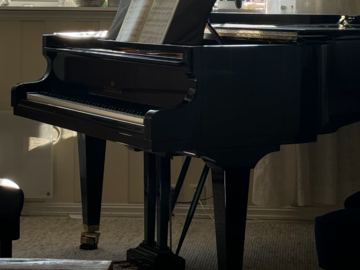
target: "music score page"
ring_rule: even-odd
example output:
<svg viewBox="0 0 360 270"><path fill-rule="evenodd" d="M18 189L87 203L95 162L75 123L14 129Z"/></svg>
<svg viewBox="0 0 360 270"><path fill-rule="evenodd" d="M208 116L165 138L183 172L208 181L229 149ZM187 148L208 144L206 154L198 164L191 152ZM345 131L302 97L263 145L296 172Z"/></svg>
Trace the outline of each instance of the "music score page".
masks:
<svg viewBox="0 0 360 270"><path fill-rule="evenodd" d="M164 40L173 17L178 4L180 0L154 0L153 5L149 13L148 18L143 29L138 42L147 43L158 44L162 44Z"/></svg>
<svg viewBox="0 0 360 270"><path fill-rule="evenodd" d="M132 0L131 2L116 40L126 42L136 42L158 44L162 44L164 40L179 2L179 0Z"/></svg>
<svg viewBox="0 0 360 270"><path fill-rule="evenodd" d="M148 14L153 3L153 0L132 0L130 4L122 25L118 35L116 39L117 41L132 42L137 42L139 39L142 30L145 24Z"/></svg>

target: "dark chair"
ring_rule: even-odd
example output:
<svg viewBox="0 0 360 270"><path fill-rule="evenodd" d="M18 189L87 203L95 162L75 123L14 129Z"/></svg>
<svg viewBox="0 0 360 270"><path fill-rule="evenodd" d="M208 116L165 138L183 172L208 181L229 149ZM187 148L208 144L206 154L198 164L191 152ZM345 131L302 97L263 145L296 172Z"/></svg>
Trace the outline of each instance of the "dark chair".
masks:
<svg viewBox="0 0 360 270"><path fill-rule="evenodd" d="M360 269L360 191L351 196L345 200L345 209L340 210L328 213L315 219L315 233L316 247L319 264L320 267L327 270L335 270Z"/></svg>
<svg viewBox="0 0 360 270"><path fill-rule="evenodd" d="M360 210L360 191L350 196L344 201L344 205L345 209L354 208L359 208Z"/></svg>

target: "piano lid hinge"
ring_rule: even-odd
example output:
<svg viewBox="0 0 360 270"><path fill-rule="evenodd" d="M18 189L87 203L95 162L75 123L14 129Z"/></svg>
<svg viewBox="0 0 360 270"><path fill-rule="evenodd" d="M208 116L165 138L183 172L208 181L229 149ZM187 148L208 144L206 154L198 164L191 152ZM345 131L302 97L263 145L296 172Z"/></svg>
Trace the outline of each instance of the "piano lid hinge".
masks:
<svg viewBox="0 0 360 270"><path fill-rule="evenodd" d="M189 81L189 88L187 93L184 99L187 101L189 101L193 100L196 94L197 86L197 80L194 78L190 78Z"/></svg>
<svg viewBox="0 0 360 270"><path fill-rule="evenodd" d="M193 100L195 96L196 92L196 88L190 87L184 99L187 101L189 101L189 102Z"/></svg>
<svg viewBox="0 0 360 270"><path fill-rule="evenodd" d="M195 78L189 78L189 89L184 99L187 101L189 101L193 100L196 94L197 86L197 82Z"/></svg>

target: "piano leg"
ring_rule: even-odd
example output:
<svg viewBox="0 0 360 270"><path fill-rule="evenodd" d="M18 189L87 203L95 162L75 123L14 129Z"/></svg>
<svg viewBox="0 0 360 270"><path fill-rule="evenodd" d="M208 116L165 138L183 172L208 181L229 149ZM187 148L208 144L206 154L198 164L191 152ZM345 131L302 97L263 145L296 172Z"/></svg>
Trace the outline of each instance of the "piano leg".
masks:
<svg viewBox="0 0 360 270"><path fill-rule="evenodd" d="M168 226L171 206L170 195L170 189L171 185L170 178L170 158L158 156L151 154L144 153L145 203L144 212L145 222L145 239L138 247L127 251L127 260L142 265L151 265L152 268L158 270L185 270L185 260L179 256L175 256L167 245L168 235ZM155 233L155 210L156 212L156 227L157 233L156 238L156 242L154 241Z"/></svg>
<svg viewBox="0 0 360 270"><path fill-rule="evenodd" d="M156 199L157 205L156 209L157 215L157 239L156 248L159 252L164 253L171 252L167 244L168 236L168 225L170 217L170 197L171 181L170 162L170 158L156 156L156 172L157 176L156 181L157 196Z"/></svg>
<svg viewBox="0 0 360 270"><path fill-rule="evenodd" d="M99 233L101 206L103 182L104 166L105 159L106 141L80 133L78 133L78 146L79 158L80 176L81 186L82 208L84 232L81 233L81 242L80 249L96 249L99 239L100 233Z"/></svg>
<svg viewBox="0 0 360 270"><path fill-rule="evenodd" d="M234 168L228 168L224 169L212 164L208 164L212 172L212 178L215 220L216 237L218 260L218 270L242 269L245 237L246 220L249 184L250 168L246 167Z"/></svg>
<svg viewBox="0 0 360 270"><path fill-rule="evenodd" d="M144 227L144 238L143 245L146 245L150 247L154 247L156 243L155 240L155 222L156 200L156 156L150 153L144 152Z"/></svg>

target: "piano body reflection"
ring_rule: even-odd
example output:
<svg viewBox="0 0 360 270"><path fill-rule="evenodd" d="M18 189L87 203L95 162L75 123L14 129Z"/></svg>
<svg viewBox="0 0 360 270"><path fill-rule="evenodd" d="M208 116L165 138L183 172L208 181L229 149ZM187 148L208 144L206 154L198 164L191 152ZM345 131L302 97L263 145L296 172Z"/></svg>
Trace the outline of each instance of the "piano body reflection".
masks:
<svg viewBox="0 0 360 270"><path fill-rule="evenodd" d="M175 155L187 155L202 158L211 169L214 196L215 220L219 269L241 269L243 252L250 169L266 154L279 150L280 144L315 142L318 134L333 132L340 127L360 120L360 99L358 65L360 58L360 32L357 28L335 24L341 16L288 16L295 25L284 26L284 16L256 15L256 22L266 24L278 22L280 26L271 27L242 25L254 21L251 15L212 14L211 19L224 45L217 45L211 34L207 33L203 45L193 46L122 43L97 37L68 37L56 34L43 36L43 53L49 65L43 78L35 82L18 84L12 88L12 103L14 114L76 131L78 136L84 228L82 247L96 246L100 219L100 211L106 140L119 142L144 153L145 222L143 242L137 247L128 251L128 259L144 261L159 269L184 269L184 260L169 249L167 242L170 193L170 158ZM229 20L235 24L225 25Z"/></svg>

